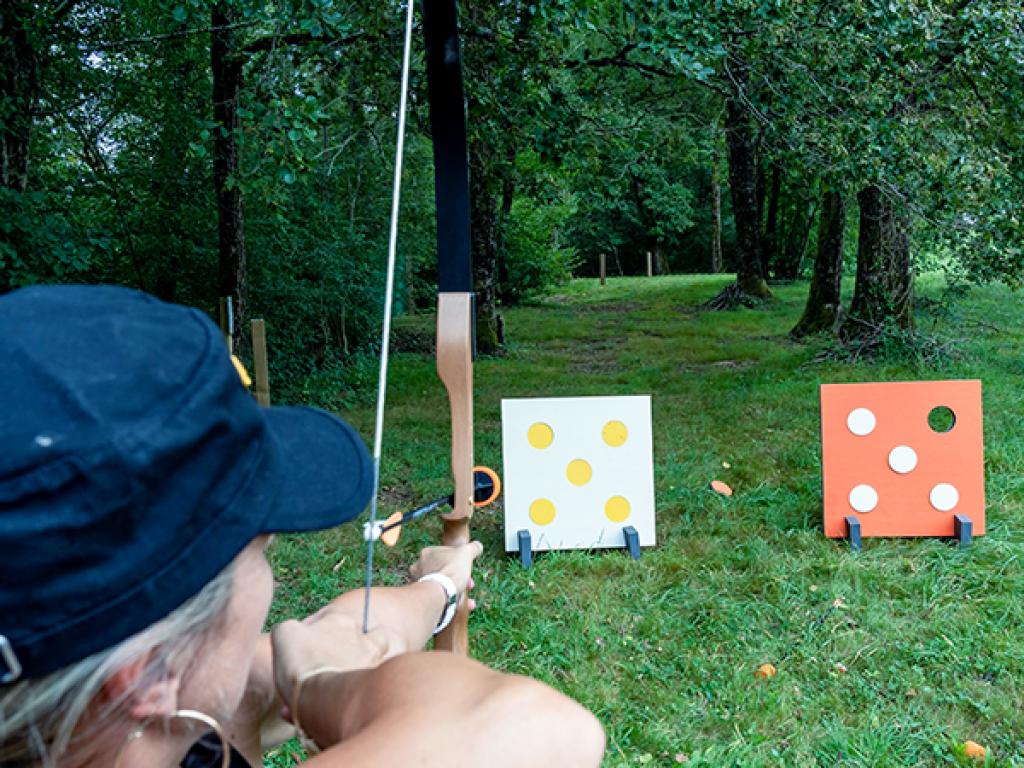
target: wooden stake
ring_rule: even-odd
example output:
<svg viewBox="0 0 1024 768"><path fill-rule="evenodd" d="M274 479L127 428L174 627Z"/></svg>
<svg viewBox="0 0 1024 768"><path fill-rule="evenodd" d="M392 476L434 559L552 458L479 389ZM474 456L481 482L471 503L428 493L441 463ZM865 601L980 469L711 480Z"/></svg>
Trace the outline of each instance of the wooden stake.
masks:
<svg viewBox="0 0 1024 768"><path fill-rule="evenodd" d="M603 286L606 284L606 254L601 253L599 259L599 265L600 285Z"/></svg>
<svg viewBox="0 0 1024 768"><path fill-rule="evenodd" d="M253 352L253 363L254 367L253 376L253 392L259 404L265 407L270 407L269 378L268 371L267 350L264 319L252 319L251 324L251 333Z"/></svg>
<svg viewBox="0 0 1024 768"><path fill-rule="evenodd" d="M651 251L646 251L646 267L647 277L653 277L652 264L652 255Z"/></svg>

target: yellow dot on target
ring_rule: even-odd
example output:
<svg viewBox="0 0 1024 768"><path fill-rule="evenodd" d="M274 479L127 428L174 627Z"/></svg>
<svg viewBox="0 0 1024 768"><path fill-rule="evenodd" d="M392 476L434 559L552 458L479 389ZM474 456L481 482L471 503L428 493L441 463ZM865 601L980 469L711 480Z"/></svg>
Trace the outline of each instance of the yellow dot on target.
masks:
<svg viewBox="0 0 1024 768"><path fill-rule="evenodd" d="M586 484L591 480L593 472L591 466L587 461L581 459L577 459L570 462L566 470L566 476L570 483L577 486L582 486Z"/></svg>
<svg viewBox="0 0 1024 768"><path fill-rule="evenodd" d="M542 526L550 524L554 519L556 515L556 509L554 503L547 499L540 498L532 502L529 508L529 516L532 522Z"/></svg>
<svg viewBox="0 0 1024 768"><path fill-rule="evenodd" d="M628 429L624 423L618 420L614 420L606 423L603 428L602 433L602 437L605 443L612 447L620 447L628 440Z"/></svg>
<svg viewBox="0 0 1024 768"><path fill-rule="evenodd" d="M537 422L530 426L527 435L528 442L533 448L540 449L544 449L548 447L552 444L554 435L551 427L547 424L541 422Z"/></svg>
<svg viewBox="0 0 1024 768"><path fill-rule="evenodd" d="M625 521L629 517L631 510L631 506L629 502L625 497L619 496L609 498L605 505L605 515L611 521L616 523Z"/></svg>

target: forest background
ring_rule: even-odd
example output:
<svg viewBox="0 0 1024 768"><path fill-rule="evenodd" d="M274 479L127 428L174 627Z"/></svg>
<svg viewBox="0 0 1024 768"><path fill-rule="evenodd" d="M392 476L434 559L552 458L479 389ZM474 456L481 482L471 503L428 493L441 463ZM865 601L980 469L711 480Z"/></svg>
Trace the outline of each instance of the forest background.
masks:
<svg viewBox="0 0 1024 768"><path fill-rule="evenodd" d="M612 274L640 274L650 252L655 272L736 272L737 282L710 304L719 308L766 300L774 283L809 277L808 305L793 333L826 333L861 350L913 333L914 274L941 269L952 291L993 279L1018 285L1022 266L1024 8L1020 2L801 2L730 0L711 2L469 2L461 8L468 118L478 339L482 353L500 352L505 342L502 308L533 299L573 276L594 275L602 252ZM272 342L272 385L279 398L332 400L316 382L359 382L372 367L380 318L400 59L400 8L395 2L158 0L25 2L12 0L0 13L0 292L36 282L114 282L216 312L218 297L233 296L238 330L253 315L266 318ZM422 55L415 57L401 222L398 311L432 308L435 273L432 166ZM851 304L843 310L839 288L845 274L857 284Z"/></svg>
<svg viewBox="0 0 1024 768"><path fill-rule="evenodd" d="M479 565L473 655L499 668L540 678L586 703L607 726L609 766L967 765L963 742L970 737L990 746L989 765L1018 765L1024 757L1024 644L1020 643L1024 506L1019 287L1024 270L1024 1L789 0L461 2L477 309L477 451L480 461L498 464L501 397L654 392L659 545L636 563L618 554L548 553L529 571L501 556L500 516L481 512L472 525L489 552ZM400 3L321 0L7 0L0 4L0 293L39 282L104 282L128 285L216 314L221 297L233 297L237 349L247 358L247 319L266 319L273 401L313 403L335 409L368 435L378 358L401 49ZM963 553L937 540L872 541L857 558L821 535L818 383L924 377L985 380L988 534ZM433 368L432 310L435 302L434 189L425 77L417 33L399 236L397 359L389 392L389 455L381 470L388 512L449 492L448 413ZM272 553L278 587L273 618L303 615L363 577L362 540L354 526L280 540ZM427 522L377 559L380 582L400 583L414 547L436 542ZM758 684L752 671L769 660L780 668L774 683ZM706 490L713 476L730 481L737 493L727 500ZM267 756L267 766L294 765L292 744ZM605 253L611 284L593 279Z"/></svg>

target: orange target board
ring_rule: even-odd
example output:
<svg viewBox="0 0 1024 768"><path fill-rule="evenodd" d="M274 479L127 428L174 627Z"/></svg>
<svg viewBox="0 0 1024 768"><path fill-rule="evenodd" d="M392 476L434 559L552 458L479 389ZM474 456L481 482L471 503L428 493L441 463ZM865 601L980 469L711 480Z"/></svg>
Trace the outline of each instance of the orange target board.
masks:
<svg viewBox="0 0 1024 768"><path fill-rule="evenodd" d="M984 460L981 381L975 380L949 381L839 384L821 385L822 456L825 535L834 538L847 536L846 517L852 515L860 521L862 537L954 536L954 517L961 514L972 520L974 536L985 534Z"/></svg>

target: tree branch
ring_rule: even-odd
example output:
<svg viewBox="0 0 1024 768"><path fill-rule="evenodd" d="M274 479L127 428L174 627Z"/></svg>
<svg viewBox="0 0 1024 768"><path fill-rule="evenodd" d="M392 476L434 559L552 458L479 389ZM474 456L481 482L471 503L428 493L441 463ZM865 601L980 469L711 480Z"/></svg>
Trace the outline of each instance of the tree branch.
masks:
<svg viewBox="0 0 1024 768"><path fill-rule="evenodd" d="M366 32L360 32L341 38L317 37L308 32L304 33L295 33L280 35L269 35L255 40L240 48L241 52L251 54L270 51L283 46L299 46L317 42L322 42L333 45L348 45L367 37Z"/></svg>
<svg viewBox="0 0 1024 768"><path fill-rule="evenodd" d="M49 19L49 23L57 23L67 16L74 8L78 0L62 0L52 12L52 14Z"/></svg>
<svg viewBox="0 0 1024 768"><path fill-rule="evenodd" d="M568 61L563 65L568 69L575 69L585 66L601 68L602 67L613 67L637 71L645 75L662 77L691 79L684 73L663 68L656 65L639 62L629 58L629 54L639 47L638 43L632 42L624 45L618 52L611 56L596 58L587 57L581 60ZM728 92L714 84L706 81L696 80L696 82L723 96L729 96Z"/></svg>
<svg viewBox="0 0 1024 768"><path fill-rule="evenodd" d="M85 44L78 47L94 50L114 50L125 47L163 42L201 34L205 35L217 32L253 27L260 23L257 20L217 26L191 28L174 32L142 37L111 41L103 41L92 44Z"/></svg>

